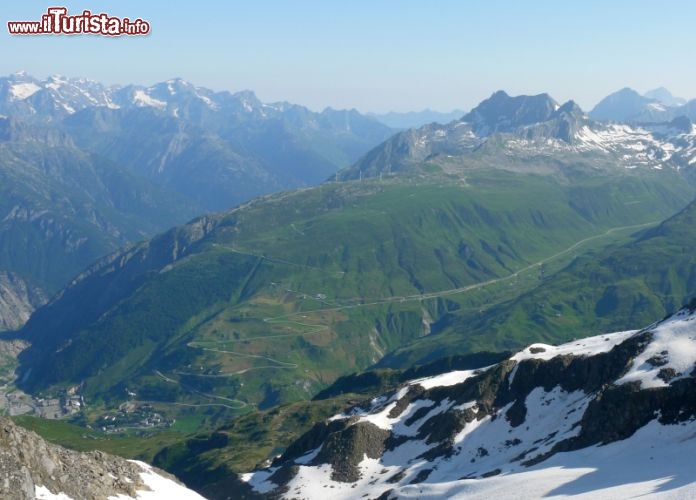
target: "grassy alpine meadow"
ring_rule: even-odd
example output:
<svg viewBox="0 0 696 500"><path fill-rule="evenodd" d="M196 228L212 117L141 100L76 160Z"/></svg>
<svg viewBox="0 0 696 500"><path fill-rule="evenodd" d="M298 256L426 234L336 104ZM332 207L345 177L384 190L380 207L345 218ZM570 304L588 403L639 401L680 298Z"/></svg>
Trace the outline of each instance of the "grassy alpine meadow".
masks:
<svg viewBox="0 0 696 500"><path fill-rule="evenodd" d="M599 246L600 238L586 251L577 253L564 267L545 264L546 272L515 293L501 294L487 304L481 303L478 309L462 309L446 315L441 320L443 334L420 339L393 352L380 363L385 366L424 362L440 350L448 352L475 350L482 346L499 349L516 347L520 341L524 344L535 342L555 343L606 332L641 328L674 311L691 298L696 284L696 259L690 249L693 239L696 204L692 203L660 224L651 224L639 229L616 231L612 234L612 243L603 248ZM515 338L505 336L502 332L515 332ZM491 347L492 338L498 339Z"/></svg>
<svg viewBox="0 0 696 500"><path fill-rule="evenodd" d="M143 258L128 257L123 266L80 282L94 319L77 326L71 318L51 325L52 338L44 338L49 324L42 325L40 315L27 326L36 342L20 359L35 366L26 383L29 389L43 393L79 385L95 406L108 408L130 399L165 405L173 417L191 411L217 415L216 420L293 401L306 400L340 376L364 369L384 359L391 367L448 354L520 347L530 339L530 319L523 317L518 329L512 321L488 334L472 329L496 304L505 304L533 290L590 250L598 252L673 214L689 202L690 188L677 173L651 172L597 176L567 183L549 176L483 169L467 171L466 179L440 174L424 174L422 178L388 178L331 184L259 198L231 211L209 217L205 235L187 244L176 239L195 230L180 227L130 252ZM50 306L54 312L75 308L68 291ZM549 337L577 336L586 320ZM419 346L408 354L400 354L405 346ZM51 365L39 362L51 354ZM104 290L120 300L107 299Z"/></svg>

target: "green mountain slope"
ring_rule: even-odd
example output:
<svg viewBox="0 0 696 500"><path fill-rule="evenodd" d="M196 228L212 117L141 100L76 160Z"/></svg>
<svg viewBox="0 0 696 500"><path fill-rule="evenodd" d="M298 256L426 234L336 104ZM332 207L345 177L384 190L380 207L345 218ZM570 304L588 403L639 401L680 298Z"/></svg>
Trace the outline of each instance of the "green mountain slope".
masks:
<svg viewBox="0 0 696 500"><path fill-rule="evenodd" d="M514 332L518 340L523 339L527 342L558 342L597 333L637 328L649 322L650 318L661 317L676 310L691 297L696 289L696 258L691 250L696 236L696 202L692 202L683 210L655 227L636 232L629 241L603 252L593 252L575 257L568 266L537 281L529 291L497 304L486 304L476 311L459 311L442 317L439 324L445 335L435 335L399 349L380 362L381 366L397 366L431 359L434 352L466 352L482 344L492 348L511 347L510 338L504 332ZM491 345L492 338L497 340Z"/></svg>
<svg viewBox="0 0 696 500"><path fill-rule="evenodd" d="M466 305L469 295L534 266L612 228L643 224L668 216L690 200L690 188L676 172L650 172L586 178L567 186L549 177L484 170L471 172L465 183L441 176L343 183L264 197L226 213L205 217L97 263L32 318L20 334L34 343L21 357L22 387L34 391L77 385L91 398L121 401L129 390L139 399L241 409L250 404L264 408L281 402L308 398L337 377L367 367L395 349L424 336L450 314ZM519 344L516 331L499 331L476 347L498 346L502 337Z"/></svg>

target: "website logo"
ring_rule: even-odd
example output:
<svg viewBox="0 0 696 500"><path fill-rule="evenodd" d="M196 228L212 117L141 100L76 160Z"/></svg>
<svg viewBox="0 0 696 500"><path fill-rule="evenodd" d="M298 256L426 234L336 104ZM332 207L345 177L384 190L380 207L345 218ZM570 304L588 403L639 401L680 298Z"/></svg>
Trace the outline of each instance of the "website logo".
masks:
<svg viewBox="0 0 696 500"><path fill-rule="evenodd" d="M150 31L150 23L139 18L134 20L127 18L112 17L105 13L95 14L88 10L84 10L80 15L68 15L67 7L50 7L41 17L41 21L11 21L7 23L9 34L14 35L56 35L63 34L68 35L87 34L109 36L128 36L147 35Z"/></svg>

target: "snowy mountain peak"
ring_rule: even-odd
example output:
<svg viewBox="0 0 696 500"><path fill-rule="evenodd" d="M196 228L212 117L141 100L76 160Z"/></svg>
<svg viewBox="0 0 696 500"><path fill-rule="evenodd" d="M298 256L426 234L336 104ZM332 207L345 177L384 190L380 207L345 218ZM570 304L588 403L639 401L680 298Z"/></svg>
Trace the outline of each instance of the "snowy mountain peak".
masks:
<svg viewBox="0 0 696 500"><path fill-rule="evenodd" d="M329 487L333 498L401 498L413 495L431 498L529 498L586 493L593 498L619 498L668 491L674 495L695 495L696 482L684 457L691 455L696 427L696 396L692 388L696 382L696 302L669 318L640 331L614 333L575 341L559 346L533 344L508 360L480 370L455 372L413 381L395 391L333 417L298 440L270 468L245 475L241 487L269 496L319 498ZM633 466L649 473L647 478L628 473ZM596 477L589 483L582 481L592 470Z"/></svg>
<svg viewBox="0 0 696 500"><path fill-rule="evenodd" d="M87 107L96 106L114 107L111 97L112 91L99 83L88 79L71 79L61 75L53 75L43 80L39 80L21 72L0 79L0 110L6 113L18 116L28 117L33 121L51 121L65 117Z"/></svg>
<svg viewBox="0 0 696 500"><path fill-rule="evenodd" d="M31 82L24 82L22 83L16 83L10 86L9 91L12 96L12 99L17 100L23 100L31 96L41 89L41 87L35 83Z"/></svg>
<svg viewBox="0 0 696 500"><path fill-rule="evenodd" d="M136 106L145 107L154 107L160 109L166 109L167 103L161 100L151 97L145 90L141 89L136 89L133 94L133 101Z"/></svg>
<svg viewBox="0 0 696 500"><path fill-rule="evenodd" d="M180 92L188 93L194 91L194 86L190 83L181 78L174 78L161 83L156 84L147 89L148 93L166 93L172 96Z"/></svg>
<svg viewBox="0 0 696 500"><path fill-rule="evenodd" d="M338 174L343 179L393 174L418 169L422 162L437 163L444 171L454 174L485 158L488 165L500 165L501 153L505 156L509 168L524 169L527 162L546 163L543 159L560 153L569 161L573 157L576 165L603 171L619 168L624 169L680 170L692 168L696 163L696 139L690 117L689 105L684 106L684 114L674 119L631 124L596 121L589 116L572 100L559 106L548 94L512 97L499 90L459 120L446 125L432 124L399 133L359 162ZM657 103L641 96L631 89L625 89L616 93L653 104Z"/></svg>

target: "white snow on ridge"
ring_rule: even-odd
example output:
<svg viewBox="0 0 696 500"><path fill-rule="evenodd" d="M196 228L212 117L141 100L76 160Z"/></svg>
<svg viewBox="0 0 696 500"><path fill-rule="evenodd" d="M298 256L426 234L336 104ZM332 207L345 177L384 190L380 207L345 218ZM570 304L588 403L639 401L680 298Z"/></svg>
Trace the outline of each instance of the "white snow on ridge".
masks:
<svg viewBox="0 0 696 500"><path fill-rule="evenodd" d="M32 82L28 82L26 83L21 83L13 84L9 89L14 99L19 100L23 100L29 97L39 91L41 87Z"/></svg>
<svg viewBox="0 0 696 500"><path fill-rule="evenodd" d="M242 102L241 100L244 109L248 112L252 112L253 111L253 107L249 100L247 99L242 99Z"/></svg>
<svg viewBox="0 0 696 500"><path fill-rule="evenodd" d="M75 111L75 109L67 103L61 103L62 107L70 114L73 114Z"/></svg>
<svg viewBox="0 0 696 500"><path fill-rule="evenodd" d="M168 479L154 472L148 464L137 461L133 461L145 470L141 473L141 477L145 483L153 491L138 491L136 500L166 500L170 499L185 500L206 500L202 496L170 479Z"/></svg>
<svg viewBox="0 0 696 500"><path fill-rule="evenodd" d="M539 155L570 151L578 153L599 152L615 156L619 164L625 168L647 167L652 168L679 168L684 164L693 164L696 147L696 135L690 130L687 134L668 124L649 124L638 126L632 126L624 124L592 125L585 124L576 131L570 143L555 138L533 139L518 137L506 139L505 143L507 156L515 157L521 153Z"/></svg>
<svg viewBox="0 0 696 500"><path fill-rule="evenodd" d="M198 89L196 89L196 96L201 100L210 108L214 110L217 110L218 108L217 104L212 100L208 97L198 92Z"/></svg>
<svg viewBox="0 0 696 500"><path fill-rule="evenodd" d="M514 355L510 359L518 362L528 359L535 359L548 360L561 355L590 356L610 351L615 346L619 344L638 331L636 330L630 330L580 339L556 346L540 343L536 343L529 346ZM518 366L516 364L508 378L508 383L512 385Z"/></svg>
<svg viewBox="0 0 696 500"><path fill-rule="evenodd" d="M43 486L35 486L35 494L37 500L74 500L73 498L63 493L53 494L47 487Z"/></svg>
<svg viewBox="0 0 696 500"><path fill-rule="evenodd" d="M477 401L461 402L445 397L439 401L417 398L409 402L397 417L389 417L389 412L417 385L427 388L457 385L478 372L474 370L453 372L412 381L393 394L373 399L368 407L339 415L334 418L357 416L359 422L369 422L391 431L395 439L379 459L364 458L358 466L362 476L352 484L333 480L331 465L308 466L321 447L311 451L299 465L299 472L289 483L283 498L330 499L377 498L389 489L396 498L447 499L451 498L484 500L497 499L571 498L608 500L641 497L678 500L696 497L696 477L693 473L693 452L696 447L696 419L668 425L661 424L655 419L628 438L608 444L549 455L557 444L579 435L582 431L581 422L596 394L588 394L581 390L566 392L559 384L549 390L537 386L525 397L522 414L518 402L509 403L492 414L480 413ZM614 383L640 381L642 388L658 388L691 374L696 364L696 313L685 309L665 320L643 329L600 335L559 345L534 344L510 358L518 363L530 359L550 360L559 355L591 356L607 352L635 335L651 332L650 342L636 356L627 374ZM440 444L436 426L454 421L460 425L449 441L451 447L446 454L433 449ZM275 487L267 478L275 471L262 471L245 475L244 479L257 491L272 491ZM454 413L452 419L432 420L435 416L464 410L471 412L465 415ZM427 459L429 450L435 452Z"/></svg>
<svg viewBox="0 0 696 500"><path fill-rule="evenodd" d="M653 339L642 354L636 357L628 373L615 383L620 384L636 381L640 382L642 388L666 387L669 381L687 377L696 367L696 314L683 310L656 326L653 331ZM668 375L672 377L665 380Z"/></svg>
<svg viewBox="0 0 696 500"><path fill-rule="evenodd" d="M114 496L109 496L107 500L205 500L205 498L170 479L164 477L154 472L151 466L145 463L137 461L131 461L138 465L143 471L140 475L148 490L138 490L135 497L126 496L121 494ZM52 493L46 486L35 486L35 493L37 500L76 500L62 492L56 493ZM131 482L126 478L126 482Z"/></svg>
<svg viewBox="0 0 696 500"><path fill-rule="evenodd" d="M556 346L539 343L532 344L523 350L514 355L510 359L517 361L534 358L536 359L549 360L560 355L590 356L609 351L615 346L619 344L637 332L637 330L630 330L580 339Z"/></svg>
<svg viewBox="0 0 696 500"><path fill-rule="evenodd" d="M657 111L666 111L666 109L663 104L657 103L648 103L647 107L648 106L651 109Z"/></svg>
<svg viewBox="0 0 696 500"><path fill-rule="evenodd" d="M483 369L453 371L438 375L415 380L409 382L410 385L419 385L426 389L430 389L434 387L442 387L455 385L463 382L467 379L489 369L491 367L481 368Z"/></svg>
<svg viewBox="0 0 696 500"><path fill-rule="evenodd" d="M589 126L585 125L577 132L576 137L583 145L607 151L615 150L618 146L637 151L644 151L648 145L655 142L650 132L641 128L633 128L627 125L612 124L605 128L593 130Z"/></svg>
<svg viewBox="0 0 696 500"><path fill-rule="evenodd" d="M147 94L141 89L139 89L134 92L133 99L137 106L148 106L155 107L161 109L166 108L167 104L163 101L153 98Z"/></svg>
<svg viewBox="0 0 696 500"><path fill-rule="evenodd" d="M557 388L550 392L536 391L527 398L531 417L537 424L529 426L534 433L524 432L524 425L515 435L504 432L505 420L500 418L491 423L490 416L479 422L473 422L470 438L476 437L476 442L469 443L468 454L430 463L423 459L407 461L413 454L388 453L380 460L364 458L359 467L362 477L355 484L331 480L331 466L300 466L298 474L291 480L284 498L333 499L375 498L390 489L395 498L485 500L495 499L528 500L543 498L567 498L609 500L644 497L666 500L696 499L696 478L693 474L692 456L696 439L696 423L692 422L676 425L663 425L654 420L626 440L569 452L558 453L537 465L526 467L520 465L504 466L500 473L491 477L461 478L474 459L480 470L493 471L520 450L518 445L505 450L490 443L519 436L526 437L528 442L552 428L550 419L562 420L564 414L553 411L563 406L563 401L553 402L556 397L571 399L581 394L565 393ZM419 472L431 470L427 480L416 484L408 484ZM251 484L259 491L269 492L273 486L267 482L260 484L252 480ZM398 473L406 475L397 485L388 480ZM565 422L565 438L572 434L572 422ZM548 439L540 445L548 450L554 441ZM405 445L413 447L421 442Z"/></svg>

